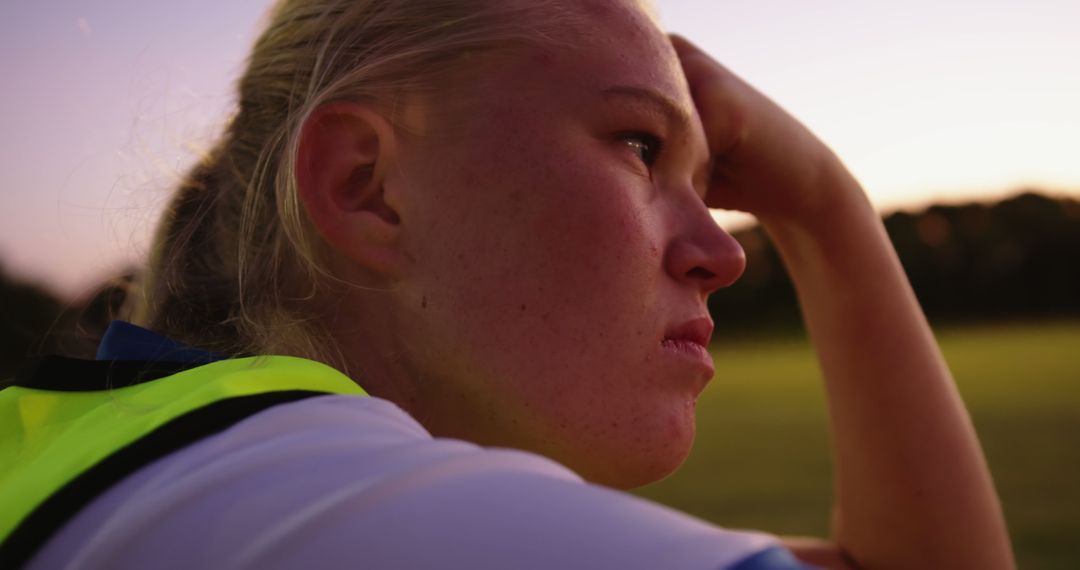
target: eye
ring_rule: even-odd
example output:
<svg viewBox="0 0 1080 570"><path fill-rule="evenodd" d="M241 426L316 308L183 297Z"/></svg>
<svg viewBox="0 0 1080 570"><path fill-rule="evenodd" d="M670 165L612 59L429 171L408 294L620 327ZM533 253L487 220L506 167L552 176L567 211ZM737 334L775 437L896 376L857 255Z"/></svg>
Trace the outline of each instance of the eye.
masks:
<svg viewBox="0 0 1080 570"><path fill-rule="evenodd" d="M658 137L651 134L640 132L633 132L620 135L621 140L635 152L642 163L651 168L659 157L663 144L662 140Z"/></svg>

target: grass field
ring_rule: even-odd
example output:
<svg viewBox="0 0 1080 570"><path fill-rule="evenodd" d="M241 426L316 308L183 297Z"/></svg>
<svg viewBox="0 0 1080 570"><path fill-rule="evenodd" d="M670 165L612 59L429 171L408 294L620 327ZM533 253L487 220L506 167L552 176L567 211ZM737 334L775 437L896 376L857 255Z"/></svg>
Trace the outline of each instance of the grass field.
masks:
<svg viewBox="0 0 1080 570"><path fill-rule="evenodd" d="M714 350L718 374L699 402L699 437L689 461L673 476L638 493L727 527L759 528L781 534L827 536L831 488L831 468L823 395L813 355L805 341L798 338L718 343ZM1080 321L943 328L936 332L980 435L1003 503L1021 569L1080 569Z"/></svg>

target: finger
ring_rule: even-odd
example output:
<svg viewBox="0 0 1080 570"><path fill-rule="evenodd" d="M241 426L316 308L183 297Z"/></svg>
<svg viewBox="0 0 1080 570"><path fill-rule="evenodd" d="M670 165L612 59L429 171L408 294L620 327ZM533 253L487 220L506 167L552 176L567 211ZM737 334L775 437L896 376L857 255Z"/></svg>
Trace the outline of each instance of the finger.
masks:
<svg viewBox="0 0 1080 570"><path fill-rule="evenodd" d="M670 35L671 42L679 58L691 95L702 121L711 155L727 155L738 146L746 136L747 112L740 80L698 47L679 35Z"/></svg>
<svg viewBox="0 0 1080 570"><path fill-rule="evenodd" d="M672 33L667 36L680 57L694 53L704 54L704 51L688 39L676 33Z"/></svg>
<svg viewBox="0 0 1080 570"><path fill-rule="evenodd" d="M733 73L702 49L685 38L676 34L669 34L669 39L681 62L691 67L694 72L716 73L722 76L737 79Z"/></svg>

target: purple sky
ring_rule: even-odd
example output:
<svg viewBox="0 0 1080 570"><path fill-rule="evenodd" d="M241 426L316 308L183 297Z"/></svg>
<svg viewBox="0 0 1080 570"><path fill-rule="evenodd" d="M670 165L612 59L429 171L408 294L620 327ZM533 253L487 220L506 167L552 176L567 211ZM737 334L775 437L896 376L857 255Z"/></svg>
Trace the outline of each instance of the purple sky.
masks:
<svg viewBox="0 0 1080 570"><path fill-rule="evenodd" d="M691 38L803 120L840 154L880 208L915 207L927 201L995 197L1026 184L1080 196L1080 36L1080 2L1073 0L971 0L888 2L765 0L741 3L698 0L655 0L666 26ZM147 236L175 180L208 143L227 114L233 81L269 2L261 0L190 0L175 2L57 0L7 3L0 13L0 134L0 262L7 270L45 283L66 294L76 294L144 251Z"/></svg>

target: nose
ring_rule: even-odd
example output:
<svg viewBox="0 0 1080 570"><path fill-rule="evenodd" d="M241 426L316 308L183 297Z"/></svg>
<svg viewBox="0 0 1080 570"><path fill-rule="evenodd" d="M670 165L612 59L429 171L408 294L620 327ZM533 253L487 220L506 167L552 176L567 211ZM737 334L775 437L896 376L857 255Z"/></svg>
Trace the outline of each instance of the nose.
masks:
<svg viewBox="0 0 1080 570"><path fill-rule="evenodd" d="M665 269L676 281L700 290L706 296L720 288L731 286L742 274L746 265L745 252L737 240L718 225L702 204L692 215L683 217L674 229L676 237L671 241L665 255Z"/></svg>

